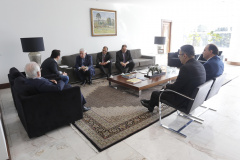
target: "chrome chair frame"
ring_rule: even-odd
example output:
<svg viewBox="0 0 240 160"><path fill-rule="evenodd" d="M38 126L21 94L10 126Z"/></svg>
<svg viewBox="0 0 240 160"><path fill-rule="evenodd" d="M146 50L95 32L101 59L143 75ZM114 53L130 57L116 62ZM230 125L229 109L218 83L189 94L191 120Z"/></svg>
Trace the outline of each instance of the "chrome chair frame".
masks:
<svg viewBox="0 0 240 160"><path fill-rule="evenodd" d="M190 97L185 95L170 89L166 89L164 90L160 90L162 91L159 97L159 118L160 126L171 131L180 135L180 136L187 137L185 134L181 133L181 131L194 121L199 123L202 124L204 120L198 117L199 116L194 116L190 114L182 113L180 113L177 109L177 113L178 115L186 118L190 120L177 130L174 129L167 126L163 124L162 123L161 115L162 103L160 100L161 99L161 95L165 92L171 92L179 95L191 101L194 102L196 97L198 96L198 92L197 91L195 99ZM214 80L210 80L208 86L209 84L209 87L207 86L208 89L204 95L202 95L201 99L200 103L202 104L207 96L207 95L209 92L211 85L212 87L213 81ZM193 102L192 106L195 104ZM195 109L194 107L193 111ZM192 110L191 108L191 110L190 113ZM207 83L206 81L205 83ZM198 106L200 106L199 104Z"/></svg>

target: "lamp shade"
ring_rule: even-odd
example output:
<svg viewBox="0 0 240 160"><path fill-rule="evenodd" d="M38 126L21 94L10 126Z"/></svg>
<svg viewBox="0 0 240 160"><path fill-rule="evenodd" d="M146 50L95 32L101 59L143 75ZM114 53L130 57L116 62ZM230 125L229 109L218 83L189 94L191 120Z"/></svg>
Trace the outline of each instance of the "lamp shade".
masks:
<svg viewBox="0 0 240 160"><path fill-rule="evenodd" d="M21 40L22 48L23 52L36 52L43 51L45 50L44 46L43 37L34 37L30 38L20 38Z"/></svg>
<svg viewBox="0 0 240 160"><path fill-rule="evenodd" d="M166 37L155 37L154 42L154 44L165 44L165 41Z"/></svg>

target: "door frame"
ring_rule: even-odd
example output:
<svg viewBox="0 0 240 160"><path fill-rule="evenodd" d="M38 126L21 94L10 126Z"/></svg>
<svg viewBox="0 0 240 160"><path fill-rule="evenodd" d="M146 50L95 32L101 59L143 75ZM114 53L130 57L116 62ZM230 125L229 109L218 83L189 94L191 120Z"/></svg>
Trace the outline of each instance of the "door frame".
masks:
<svg viewBox="0 0 240 160"><path fill-rule="evenodd" d="M161 22L161 36L164 36L163 29L163 24L164 22L169 23L170 23L170 29L169 42L169 48L168 49L170 53L171 49L171 45L172 31L172 20L162 19Z"/></svg>

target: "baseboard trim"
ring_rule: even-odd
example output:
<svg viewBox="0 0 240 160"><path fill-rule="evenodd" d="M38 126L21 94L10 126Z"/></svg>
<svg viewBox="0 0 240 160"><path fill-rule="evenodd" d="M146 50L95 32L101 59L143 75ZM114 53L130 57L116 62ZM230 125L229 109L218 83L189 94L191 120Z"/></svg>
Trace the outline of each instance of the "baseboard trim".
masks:
<svg viewBox="0 0 240 160"><path fill-rule="evenodd" d="M225 62L230 65L240 66L240 62L229 61Z"/></svg>
<svg viewBox="0 0 240 160"><path fill-rule="evenodd" d="M0 89L3 89L10 88L10 83L3 83L5 84L0 84Z"/></svg>

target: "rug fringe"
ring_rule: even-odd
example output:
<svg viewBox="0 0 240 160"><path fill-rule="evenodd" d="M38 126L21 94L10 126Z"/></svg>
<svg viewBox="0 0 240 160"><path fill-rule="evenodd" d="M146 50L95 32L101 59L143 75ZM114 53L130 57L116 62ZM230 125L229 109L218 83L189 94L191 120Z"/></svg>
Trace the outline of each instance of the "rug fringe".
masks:
<svg viewBox="0 0 240 160"><path fill-rule="evenodd" d="M85 141L96 153L100 153L99 152L91 143L91 142L88 141L85 136L80 133L75 127L73 124L70 124L71 128Z"/></svg>

